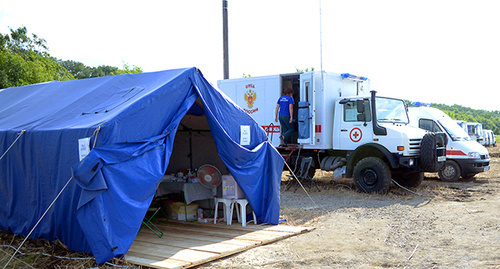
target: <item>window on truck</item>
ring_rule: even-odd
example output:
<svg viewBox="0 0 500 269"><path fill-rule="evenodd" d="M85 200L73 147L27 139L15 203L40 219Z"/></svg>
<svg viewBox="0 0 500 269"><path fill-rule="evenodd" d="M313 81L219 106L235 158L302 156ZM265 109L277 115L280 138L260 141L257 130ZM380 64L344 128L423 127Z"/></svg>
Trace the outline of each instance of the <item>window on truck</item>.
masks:
<svg viewBox="0 0 500 269"><path fill-rule="evenodd" d="M407 113L406 106L403 100L383 97L376 97L376 109L377 109L376 113L378 122L399 123L404 123L408 125L409 121Z"/></svg>
<svg viewBox="0 0 500 269"><path fill-rule="evenodd" d="M305 101L309 101L309 90L310 82L305 82Z"/></svg>
<svg viewBox="0 0 500 269"><path fill-rule="evenodd" d="M419 122L419 128L432 132L442 132L441 128L438 125L435 121L428 119L420 119Z"/></svg>
<svg viewBox="0 0 500 269"><path fill-rule="evenodd" d="M443 118L438 120L438 122L445 130L452 139L454 141L466 141L470 140L470 138L466 132L450 118Z"/></svg>
<svg viewBox="0 0 500 269"><path fill-rule="evenodd" d="M349 101L344 104L344 121L347 122L356 122L358 121L357 117L358 113L357 107L356 100L351 100L353 101ZM370 122L371 120L370 104L369 100L365 100L364 102L365 106L365 112L363 113L367 122Z"/></svg>

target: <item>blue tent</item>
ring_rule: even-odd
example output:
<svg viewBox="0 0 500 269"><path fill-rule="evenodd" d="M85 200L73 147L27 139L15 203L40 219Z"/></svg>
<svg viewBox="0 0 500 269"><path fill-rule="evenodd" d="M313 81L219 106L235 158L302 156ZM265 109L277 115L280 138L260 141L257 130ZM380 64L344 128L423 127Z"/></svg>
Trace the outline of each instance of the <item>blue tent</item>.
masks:
<svg viewBox="0 0 500 269"><path fill-rule="evenodd" d="M180 122L188 117L202 114L209 128L216 155L241 187L257 217L259 222L277 224L279 217L279 190L283 159L266 139L266 134L254 120L224 95L207 82L198 69L190 68L147 73L132 74L71 81L45 83L0 90L0 156L4 155L0 160L0 229L26 236L60 192L64 190L32 234L31 238L59 239L72 250L92 253L99 264L114 257L126 254L137 234L144 216L154 196L157 187L169 165ZM241 143L242 126L249 126L250 134L244 137L246 143ZM92 150L84 153L87 146Z"/></svg>

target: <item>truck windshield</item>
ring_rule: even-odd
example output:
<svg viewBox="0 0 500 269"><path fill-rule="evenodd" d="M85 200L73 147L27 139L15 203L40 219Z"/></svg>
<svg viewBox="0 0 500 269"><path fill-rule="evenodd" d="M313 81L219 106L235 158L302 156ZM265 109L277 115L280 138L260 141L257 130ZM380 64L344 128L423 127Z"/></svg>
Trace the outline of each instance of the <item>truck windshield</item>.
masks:
<svg viewBox="0 0 500 269"><path fill-rule="evenodd" d="M453 141L466 141L471 140L468 134L454 121L450 119L444 118L444 119L437 120L440 124L446 131L449 134Z"/></svg>
<svg viewBox="0 0 500 269"><path fill-rule="evenodd" d="M378 122L382 122L403 123L408 124L409 122L408 116L407 114L406 107L403 100L381 97L376 97L376 102L377 118Z"/></svg>

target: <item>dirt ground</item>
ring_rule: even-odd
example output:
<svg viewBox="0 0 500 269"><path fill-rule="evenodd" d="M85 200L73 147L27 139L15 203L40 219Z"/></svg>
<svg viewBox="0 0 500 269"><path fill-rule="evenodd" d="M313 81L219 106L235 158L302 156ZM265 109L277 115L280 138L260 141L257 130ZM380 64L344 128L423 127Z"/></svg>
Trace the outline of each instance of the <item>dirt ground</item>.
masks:
<svg viewBox="0 0 500 269"><path fill-rule="evenodd" d="M422 268L500 268L500 147L490 147L491 160L490 171L479 174L472 180L449 183L440 181L436 174L426 174L426 180L417 188L412 189L418 194L411 193L394 185L386 195L375 195L356 193L351 179L333 180L331 173L317 172L315 179L320 186L321 192L313 189L307 191L310 197L302 190L281 191L281 217L286 220L285 225L295 225L313 227L314 231L240 253L199 267L204 268L381 268L389 267Z"/></svg>
<svg viewBox="0 0 500 269"><path fill-rule="evenodd" d="M380 195L357 193L351 179L334 180L331 173L317 171L315 179L322 191L310 190L284 191L288 177L283 177L281 200L281 218L285 220L282 225L308 226L315 229L310 232L246 251L226 258L202 265L197 268L391 268L395 267L414 268L500 268L500 147L490 148L491 162L491 171L477 175L473 180L450 183L440 181L436 174L426 174L426 179L413 193L393 185L388 194ZM25 254L18 254L8 268L138 268L122 260L116 259L98 267L91 255L69 251L63 244L37 240L29 240L23 250ZM7 245L18 246L23 238L6 232L0 232L1 245L0 262L2 266L6 263L13 251Z"/></svg>

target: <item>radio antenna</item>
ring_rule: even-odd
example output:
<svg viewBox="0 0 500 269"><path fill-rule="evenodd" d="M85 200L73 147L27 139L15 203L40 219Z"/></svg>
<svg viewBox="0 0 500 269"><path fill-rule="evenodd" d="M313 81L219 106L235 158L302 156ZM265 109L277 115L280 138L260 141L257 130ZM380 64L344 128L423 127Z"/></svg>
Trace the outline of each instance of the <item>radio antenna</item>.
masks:
<svg viewBox="0 0 500 269"><path fill-rule="evenodd" d="M322 35L322 7L321 0L319 0L319 20L320 26L319 24L320 34L320 64L321 82L321 86L322 90L324 90L324 86L323 67L323 54Z"/></svg>
<svg viewBox="0 0 500 269"><path fill-rule="evenodd" d="M321 70L319 71L323 72L323 54L322 37L322 7L321 0L319 0L319 20L320 26L319 24L320 34L320 68Z"/></svg>

